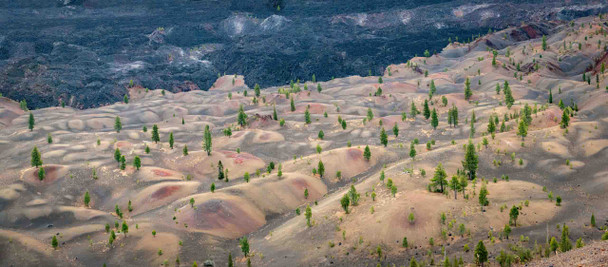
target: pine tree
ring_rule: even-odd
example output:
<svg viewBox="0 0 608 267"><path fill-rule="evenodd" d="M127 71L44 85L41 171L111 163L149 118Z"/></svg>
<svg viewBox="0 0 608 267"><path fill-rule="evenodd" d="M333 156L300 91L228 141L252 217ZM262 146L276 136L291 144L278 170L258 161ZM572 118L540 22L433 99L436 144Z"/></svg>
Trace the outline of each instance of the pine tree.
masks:
<svg viewBox="0 0 608 267"><path fill-rule="evenodd" d="M234 263L232 257L231 252L229 252L228 261L228 267L234 267Z"/></svg>
<svg viewBox="0 0 608 267"><path fill-rule="evenodd" d="M241 246L241 250L245 257L248 257L250 251L249 248L249 244L248 240L246 236L245 236L239 240L240 246Z"/></svg>
<svg viewBox="0 0 608 267"><path fill-rule="evenodd" d="M432 98L432 97L436 92L436 87L433 79L432 81L431 79L429 94L430 97L428 98Z"/></svg>
<svg viewBox="0 0 608 267"><path fill-rule="evenodd" d="M430 115L431 115L427 100L424 101L423 110L423 114L425 118L425 119L429 119Z"/></svg>
<svg viewBox="0 0 608 267"><path fill-rule="evenodd" d="M568 226L564 224L562 228L562 233L560 243L560 249L562 252L566 252L572 249L572 245L571 241L569 237L569 230Z"/></svg>
<svg viewBox="0 0 608 267"><path fill-rule="evenodd" d="M517 219L519 215L519 210L516 206L512 206L509 213L510 219L514 226L517 226Z"/></svg>
<svg viewBox="0 0 608 267"><path fill-rule="evenodd" d="M58 241L55 235L52 238L52 240L51 244L54 249L56 249L58 246Z"/></svg>
<svg viewBox="0 0 608 267"><path fill-rule="evenodd" d="M208 157L209 156L211 155L212 143L212 138L210 130L209 125L207 125L205 126L204 135L204 149L207 153Z"/></svg>
<svg viewBox="0 0 608 267"><path fill-rule="evenodd" d="M273 120L277 121L278 119L278 117L276 109L276 105L273 105Z"/></svg>
<svg viewBox="0 0 608 267"><path fill-rule="evenodd" d="M501 87L500 89L500 85L498 82L496 85L496 89L495 90L497 95L501 94L500 93Z"/></svg>
<svg viewBox="0 0 608 267"><path fill-rule="evenodd" d="M309 112L308 108L306 108L305 112L304 116L305 114L305 122L306 124L310 124L311 122L310 112Z"/></svg>
<svg viewBox="0 0 608 267"><path fill-rule="evenodd" d="M439 122L437 113L435 107L432 111L431 116L431 127L432 125L433 129L436 129L437 127Z"/></svg>
<svg viewBox="0 0 608 267"><path fill-rule="evenodd" d="M310 219L311 219L312 215L311 209L309 205L308 206L308 203L305 211L305 215L307 223L307 226L310 227L312 226Z"/></svg>
<svg viewBox="0 0 608 267"><path fill-rule="evenodd" d="M141 161L140 157L136 155L134 158L133 166L138 170L140 169L141 165Z"/></svg>
<svg viewBox="0 0 608 267"><path fill-rule="evenodd" d="M488 253L483 243L483 241L479 241L475 249L475 260L483 267L485 262L487 262L488 258Z"/></svg>
<svg viewBox="0 0 608 267"><path fill-rule="evenodd" d="M296 110L295 106L294 99L292 96L290 99L290 108L291 112L294 112Z"/></svg>
<svg viewBox="0 0 608 267"><path fill-rule="evenodd" d="M490 116L487 128L488 133L494 133L496 130L496 126L493 119L492 120L492 116L491 118Z"/></svg>
<svg viewBox="0 0 608 267"><path fill-rule="evenodd" d="M346 214L349 214L349 210L348 209L350 202L349 196L348 194L344 194L340 201L341 205L344 210Z"/></svg>
<svg viewBox="0 0 608 267"><path fill-rule="evenodd" d="M552 252L556 252L557 248L558 250L559 245L556 239L554 238L556 237L552 237L549 245Z"/></svg>
<svg viewBox="0 0 608 267"><path fill-rule="evenodd" d="M183 155L186 156L188 155L188 149L187 145L184 145L183 151Z"/></svg>
<svg viewBox="0 0 608 267"><path fill-rule="evenodd" d="M120 161L120 168L121 170L125 170L126 168L126 158L123 154L123 156L121 156Z"/></svg>
<svg viewBox="0 0 608 267"><path fill-rule="evenodd" d="M432 185L434 188L439 187L439 192L443 193L444 191L444 185L448 184L446 179L447 175L441 163L439 163L436 168L435 171L433 178L431 180Z"/></svg>
<svg viewBox="0 0 608 267"><path fill-rule="evenodd" d="M553 97L551 88L549 88L549 92L548 103L553 103Z"/></svg>
<svg viewBox="0 0 608 267"><path fill-rule="evenodd" d="M325 170L323 162L320 160L319 159L317 171L320 177L323 178L324 172Z"/></svg>
<svg viewBox="0 0 608 267"><path fill-rule="evenodd" d="M86 191L84 197L84 203L86 207L89 207L90 200L90 196L89 191Z"/></svg>
<svg viewBox="0 0 608 267"><path fill-rule="evenodd" d="M28 124L28 128L31 130L29 131L33 131L35 123L35 121L33 113L30 112L29 117Z"/></svg>
<svg viewBox="0 0 608 267"><path fill-rule="evenodd" d="M504 83L503 90L505 97L505 102L508 108L509 110L514 103L514 100L508 81L505 81Z"/></svg>
<svg viewBox="0 0 608 267"><path fill-rule="evenodd" d="M543 50L547 50L547 39L545 35L543 35L542 38L542 48Z"/></svg>
<svg viewBox="0 0 608 267"><path fill-rule="evenodd" d="M455 174L449 182L448 186L454 191L454 196L456 200L457 198L457 193L460 189L461 184L458 178Z"/></svg>
<svg viewBox="0 0 608 267"><path fill-rule="evenodd" d="M414 118L416 117L416 116L419 112L416 107L415 103L412 101L410 109L410 116Z"/></svg>
<svg viewBox="0 0 608 267"><path fill-rule="evenodd" d="M260 97L260 86L256 83L254 87L255 96L258 97Z"/></svg>
<svg viewBox="0 0 608 267"><path fill-rule="evenodd" d="M466 147L465 159L466 160L462 161L463 168L467 173L469 180L471 180L475 179L478 166L478 156L476 152L475 147L472 142L470 138L468 144Z"/></svg>
<svg viewBox="0 0 608 267"><path fill-rule="evenodd" d="M157 125L155 123L153 126L152 132L152 136L151 138L153 142L158 143L160 141L159 130Z"/></svg>
<svg viewBox="0 0 608 267"><path fill-rule="evenodd" d="M505 225L503 229L503 233L506 239L508 240L509 238L509 236L511 232L512 231L510 226L508 225L510 224L505 224Z"/></svg>
<svg viewBox="0 0 608 267"><path fill-rule="evenodd" d="M518 126L518 130L517 135L522 137L522 142L524 139L527 135L527 126L524 120L520 118Z"/></svg>
<svg viewBox="0 0 608 267"><path fill-rule="evenodd" d="M470 127L469 138L473 138L474 137L475 133L476 132L474 123L475 121L474 117L474 113L473 111L473 116L471 120L470 121Z"/></svg>
<svg viewBox="0 0 608 267"><path fill-rule="evenodd" d="M242 127L244 127L247 123L247 116L245 112L244 111L243 105L240 105L237 118L238 124Z"/></svg>
<svg viewBox="0 0 608 267"><path fill-rule="evenodd" d="M592 227L596 227L596 222L594 214L592 212L590 223Z"/></svg>
<svg viewBox="0 0 608 267"><path fill-rule="evenodd" d="M115 120L114 129L115 129L118 134L122 128L122 125L121 120L119 116L116 116Z"/></svg>
<svg viewBox="0 0 608 267"><path fill-rule="evenodd" d="M458 110L456 106L453 106L452 117L453 115L452 122L455 127L458 126Z"/></svg>
<svg viewBox="0 0 608 267"><path fill-rule="evenodd" d="M419 265L414 256L411 257L413 258L411 258L409 267L419 267Z"/></svg>
<svg viewBox="0 0 608 267"><path fill-rule="evenodd" d="M129 229L127 224L126 221L123 221L121 229L124 235L126 236L126 233L127 235Z"/></svg>
<svg viewBox="0 0 608 267"><path fill-rule="evenodd" d="M562 116L560 124L561 128L567 128L569 125L570 119L569 112L569 108L567 108L563 110Z"/></svg>
<svg viewBox="0 0 608 267"><path fill-rule="evenodd" d="M416 154L417 154L415 149L414 142L411 142L410 148L409 155L412 159L415 159Z"/></svg>
<svg viewBox="0 0 608 267"><path fill-rule="evenodd" d="M467 76L465 83L465 87L464 94L466 100L469 100L472 95L472 91L470 87L470 80Z"/></svg>
<svg viewBox="0 0 608 267"><path fill-rule="evenodd" d="M127 94L125 94L123 98L123 102L126 104L130 103L129 102L129 99Z"/></svg>
<svg viewBox="0 0 608 267"><path fill-rule="evenodd" d="M42 162L41 155L41 154L36 146L35 146L32 151L31 154L31 166L37 168L43 164Z"/></svg>
<svg viewBox="0 0 608 267"><path fill-rule="evenodd" d="M226 177L225 176L223 165L221 161L221 159L218 163L218 180L222 180Z"/></svg>
<svg viewBox="0 0 608 267"><path fill-rule="evenodd" d="M318 134L318 138L322 140L323 140L324 136L324 133L321 129Z"/></svg>
<svg viewBox="0 0 608 267"><path fill-rule="evenodd" d="M393 132L396 138L397 136L398 138L399 130L397 123L395 123L393 128Z"/></svg>
<svg viewBox="0 0 608 267"><path fill-rule="evenodd" d="M388 138L386 132L384 128L381 129L380 137L380 141L383 146L384 144L384 147L386 147L388 142Z"/></svg>
<svg viewBox="0 0 608 267"><path fill-rule="evenodd" d="M368 161L370 160L371 156L371 151L369 147L369 146L366 145L366 146L363 153L364 158Z"/></svg>
<svg viewBox="0 0 608 267"><path fill-rule="evenodd" d="M114 154L114 158L119 164L120 162L120 160L122 155L119 149L120 148L116 148Z"/></svg>
<svg viewBox="0 0 608 267"><path fill-rule="evenodd" d="M453 123L453 110L451 107L448 111L448 125L451 127Z"/></svg>
<svg viewBox="0 0 608 267"><path fill-rule="evenodd" d="M320 94L322 90L322 88L320 84L317 84L317 90Z"/></svg>
<svg viewBox="0 0 608 267"><path fill-rule="evenodd" d="M174 145L174 139L173 132L170 132L169 139L169 144L171 149L173 149Z"/></svg>
<svg viewBox="0 0 608 267"><path fill-rule="evenodd" d="M43 167L40 167L38 170L38 177L41 182L45 177L45 171Z"/></svg>
<svg viewBox="0 0 608 267"><path fill-rule="evenodd" d="M51 144L53 141L51 134L52 133L48 133L47 136L47 143Z"/></svg>
<svg viewBox="0 0 608 267"><path fill-rule="evenodd" d="M374 116L373 112L371 108L368 108L367 113L367 121L371 121L374 117Z"/></svg>

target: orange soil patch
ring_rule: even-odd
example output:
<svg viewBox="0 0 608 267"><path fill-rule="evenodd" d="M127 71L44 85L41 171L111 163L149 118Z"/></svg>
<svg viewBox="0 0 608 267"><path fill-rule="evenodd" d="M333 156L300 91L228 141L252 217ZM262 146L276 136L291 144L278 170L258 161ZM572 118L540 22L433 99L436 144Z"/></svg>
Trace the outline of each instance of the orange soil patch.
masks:
<svg viewBox="0 0 608 267"><path fill-rule="evenodd" d="M217 192L210 196L210 193L194 196L196 209L193 209L189 204L179 209L177 215L178 222L188 224L189 229L227 238L235 238L254 231L258 229L266 223L265 216L258 208L248 201L242 198Z"/></svg>
<svg viewBox="0 0 608 267"><path fill-rule="evenodd" d="M327 187L320 179L310 176L297 173L283 173L281 179L275 175L268 177L256 179L249 183L241 184L239 186L231 187L227 191L246 198L255 204L258 208L266 213L283 213L292 210L308 201L313 201L319 199L327 193ZM308 188L309 197L305 199L304 192Z"/></svg>
<svg viewBox="0 0 608 267"><path fill-rule="evenodd" d="M386 129L387 131L392 132L392 128L395 124L396 123L399 127L403 127L408 124L407 120L403 122L400 115L391 115L393 116L388 116L380 118L376 118L372 120L370 125L379 125L379 121L382 120L382 124Z"/></svg>
<svg viewBox="0 0 608 267"><path fill-rule="evenodd" d="M135 197L133 203L133 214L139 214L168 204L178 199L186 196L195 192L200 183L196 182L164 182L149 186L140 191Z"/></svg>
<svg viewBox="0 0 608 267"><path fill-rule="evenodd" d="M187 223L191 228L214 235L229 238L235 238L254 231L266 224L265 215L283 213L292 210L308 201L313 201L319 199L327 193L327 188L321 180L313 177L295 173L284 173L281 179L275 175L268 177L255 179L248 183L244 183L211 193L206 193L192 196L195 200L195 210L188 204L179 209L177 216L179 222ZM306 188L309 192L308 200L303 196ZM179 200L187 202L189 197Z"/></svg>
<svg viewBox="0 0 608 267"><path fill-rule="evenodd" d="M211 156L207 156L206 152L202 151L192 152L186 157L180 157L178 159L168 162L168 164L181 171L192 174L194 179L213 179L217 177L217 165L220 160L225 169L229 170L229 178L238 177L242 177L245 172L254 173L256 169L262 169L265 165L264 161L253 155L245 152L237 153L233 151L221 150L217 150L212 152Z"/></svg>
<svg viewBox="0 0 608 267"><path fill-rule="evenodd" d="M184 175L181 173L176 171L155 167L143 167L138 171L134 172L137 178L143 181L152 181L173 180L180 180L184 178Z"/></svg>
<svg viewBox="0 0 608 267"><path fill-rule="evenodd" d="M146 95L146 89L140 85L135 85L135 86L128 88L129 96L130 100L138 100L144 98Z"/></svg>
<svg viewBox="0 0 608 267"><path fill-rule="evenodd" d="M415 85L407 83L401 82L388 82L390 83L385 83L379 86L383 89L383 94L387 95L389 94L410 93L416 93L417 89ZM377 90L377 86L373 87Z"/></svg>
<svg viewBox="0 0 608 267"><path fill-rule="evenodd" d="M232 90L232 89L245 86L244 79L244 77L240 75L237 75L236 78L232 75L224 75L216 80L212 86L209 90L224 90L222 91ZM234 83L233 85L233 81L234 79Z"/></svg>
<svg viewBox="0 0 608 267"><path fill-rule="evenodd" d="M127 141L119 141L114 144L114 149L118 148L121 149L129 149L133 147L133 144Z"/></svg>
<svg viewBox="0 0 608 267"><path fill-rule="evenodd" d="M21 179L30 184L39 185L47 185L55 182L59 179L63 177L67 174L69 168L67 166L61 165L48 164L42 166L45 172L45 178L41 181L38 176L39 169L34 167L26 169L22 174Z"/></svg>
<svg viewBox="0 0 608 267"><path fill-rule="evenodd" d="M296 105L296 110L293 112L300 113L304 113L308 106L309 113L313 114L323 114L326 110L327 108L325 104L315 103L307 103L303 104L300 104Z"/></svg>

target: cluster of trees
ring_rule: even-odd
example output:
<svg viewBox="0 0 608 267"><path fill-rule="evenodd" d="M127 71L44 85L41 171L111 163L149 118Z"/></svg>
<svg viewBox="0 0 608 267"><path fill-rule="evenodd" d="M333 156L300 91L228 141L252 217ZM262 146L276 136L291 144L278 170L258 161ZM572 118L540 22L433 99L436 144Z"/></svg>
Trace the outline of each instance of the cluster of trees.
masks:
<svg viewBox="0 0 608 267"><path fill-rule="evenodd" d="M455 127L458 126L458 109L454 104L448 111L448 124Z"/></svg>

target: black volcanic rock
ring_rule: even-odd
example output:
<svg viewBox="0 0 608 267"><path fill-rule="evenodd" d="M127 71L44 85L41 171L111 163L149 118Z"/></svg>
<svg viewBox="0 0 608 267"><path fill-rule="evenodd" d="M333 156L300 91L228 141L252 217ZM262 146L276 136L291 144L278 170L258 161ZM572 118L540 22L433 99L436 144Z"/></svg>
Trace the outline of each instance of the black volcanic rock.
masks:
<svg viewBox="0 0 608 267"><path fill-rule="evenodd" d="M314 73L319 81L350 75L381 74L387 64L404 62L427 49L432 52L440 52L450 37L466 40L477 34L512 25L520 25L521 21L564 20L608 11L603 5L593 5L591 1L520 1L516 4L484 0L473 4L468 1L435 0L426 2L389 0L355 1L235 0L228 1L195 0L91 0L23 1L0 0L0 94L17 100L26 99L30 108L59 105L61 99L70 99L69 105L80 108L92 107L120 101L130 80L142 86L177 91L210 88L219 73L244 74L250 87L257 83L263 86L288 84L290 80L309 80ZM488 40L488 46L499 48L504 46L499 40ZM520 31L521 38L532 38L527 31ZM543 27L534 30L541 34Z"/></svg>

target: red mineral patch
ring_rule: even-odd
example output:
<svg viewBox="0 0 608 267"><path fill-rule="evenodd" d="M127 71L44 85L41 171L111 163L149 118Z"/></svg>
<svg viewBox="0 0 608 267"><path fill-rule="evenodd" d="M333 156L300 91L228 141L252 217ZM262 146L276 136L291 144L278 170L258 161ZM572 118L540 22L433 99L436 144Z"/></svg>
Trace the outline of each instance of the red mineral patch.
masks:
<svg viewBox="0 0 608 267"><path fill-rule="evenodd" d="M66 167L59 165L44 165L40 168L43 168L45 172L45 178L41 181L38 176L39 168L30 168L24 173L23 178L26 182L33 184L49 184L54 182L66 174Z"/></svg>
<svg viewBox="0 0 608 267"><path fill-rule="evenodd" d="M350 160L354 160L359 161L363 159L363 152L360 150L355 148L351 148L347 150L347 155Z"/></svg>
<svg viewBox="0 0 608 267"><path fill-rule="evenodd" d="M116 141L115 147L118 148L131 148L132 146L133 145L129 142L125 141L118 141L117 143Z"/></svg>
<svg viewBox="0 0 608 267"><path fill-rule="evenodd" d="M158 169L156 169L152 170L152 171L154 175L164 177L171 176L172 174L166 171Z"/></svg>
<svg viewBox="0 0 608 267"><path fill-rule="evenodd" d="M310 186L308 182L304 179L300 178L296 178L291 181L292 185L297 189L299 189L304 190L304 189L309 187Z"/></svg>
<svg viewBox="0 0 608 267"><path fill-rule="evenodd" d="M250 215L243 209L237 205L233 201L229 201L217 199L211 199L197 206L197 208L192 218L197 228L205 230L221 229L232 226L245 233L253 232L261 226L251 219Z"/></svg>
<svg viewBox="0 0 608 267"><path fill-rule="evenodd" d="M169 196L180 189L180 186L174 185L172 186L168 186L162 187L154 192L151 196L152 199L154 199L158 200Z"/></svg>
<svg viewBox="0 0 608 267"><path fill-rule="evenodd" d="M241 164L248 160L252 160L256 159L256 157L248 153L242 153L244 152L238 153L231 151L219 151L222 153L227 157L230 158L232 158L235 164Z"/></svg>
<svg viewBox="0 0 608 267"><path fill-rule="evenodd" d="M310 103L308 104L302 105L298 105L295 112L304 113L307 107L309 106L309 112L312 114L323 114L325 111L325 105L317 103Z"/></svg>

